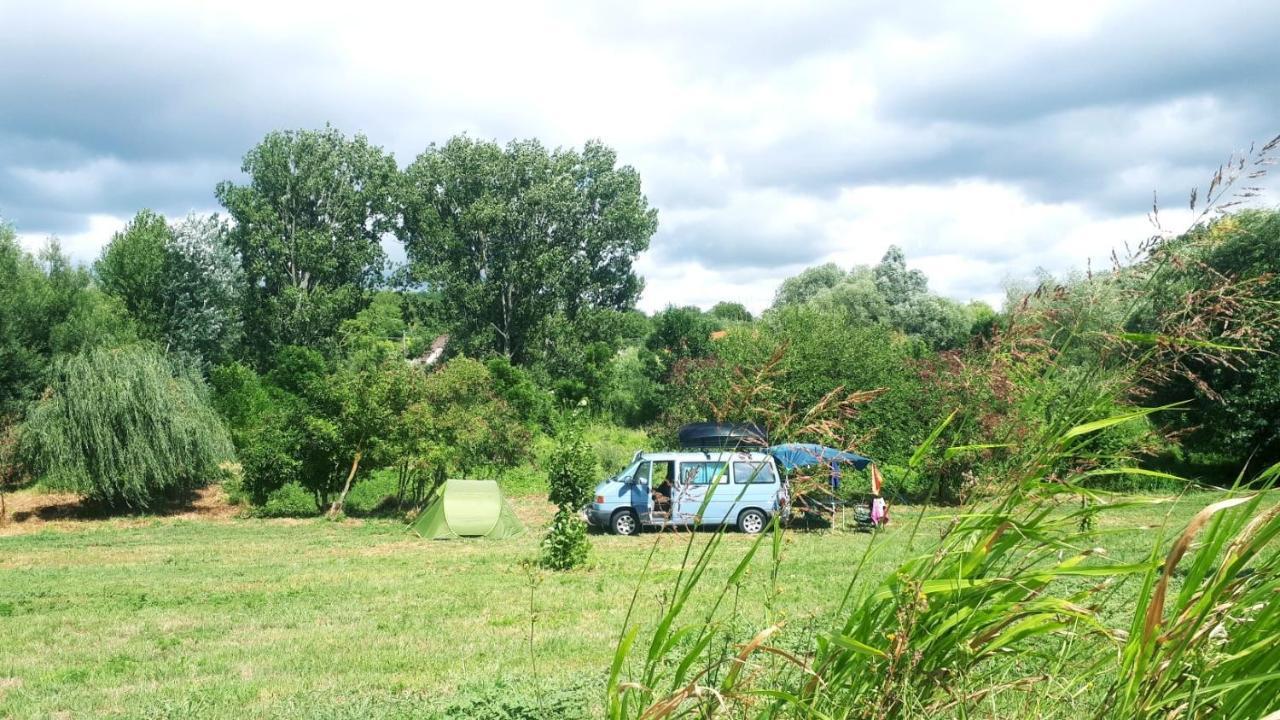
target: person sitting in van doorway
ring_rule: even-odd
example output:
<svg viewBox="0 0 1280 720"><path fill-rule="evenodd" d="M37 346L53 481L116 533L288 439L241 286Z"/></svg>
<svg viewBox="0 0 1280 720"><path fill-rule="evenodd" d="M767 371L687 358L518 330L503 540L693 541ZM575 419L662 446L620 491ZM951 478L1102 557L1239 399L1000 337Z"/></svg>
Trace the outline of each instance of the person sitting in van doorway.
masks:
<svg viewBox="0 0 1280 720"><path fill-rule="evenodd" d="M671 480L674 471L672 462L659 462L654 465L653 472L653 480L654 484L652 492L653 506L654 510L658 512L671 513L671 500L673 493L673 488Z"/></svg>

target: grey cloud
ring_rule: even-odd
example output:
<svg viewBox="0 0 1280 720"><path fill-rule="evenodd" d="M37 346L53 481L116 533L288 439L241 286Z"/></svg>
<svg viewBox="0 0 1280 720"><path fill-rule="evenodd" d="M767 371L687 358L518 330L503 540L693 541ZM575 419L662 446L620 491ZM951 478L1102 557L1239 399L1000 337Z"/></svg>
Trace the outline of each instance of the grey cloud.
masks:
<svg viewBox="0 0 1280 720"><path fill-rule="evenodd" d="M109 161L86 164L66 170L46 170L17 166L0 169L0 213L22 230L53 234L69 234L85 229L89 213L111 214L120 217L128 217L141 208L148 207L169 215L182 215L192 210L203 210L216 206L212 191L218 181L231 175L236 166L222 163L189 162L128 164Z"/></svg>
<svg viewBox="0 0 1280 720"><path fill-rule="evenodd" d="M873 184L934 184L963 179L980 179L1017 185L1033 199L1048 202L1076 202L1108 215L1141 212L1150 206L1153 190L1180 205L1191 188L1206 183L1214 168L1226 159L1233 144L1267 140L1280 130L1280 85L1260 87L1254 97L1213 99L1202 112L1187 111L1195 122L1163 131L1146 129L1135 122L1143 111L1159 112L1160 108L1132 105L1082 108L999 127L974 124L931 123L909 131L910 141L877 145L872 139L800 134L763 151L741 157L748 183L789 188L799 192L831 195L846 187Z"/></svg>
<svg viewBox="0 0 1280 720"><path fill-rule="evenodd" d="M818 228L806 222L783 229L771 229L749 222L741 222L729 212L690 222L684 222L669 230L661 230L652 243L654 258L660 262L696 262L705 266L725 269L758 271L762 269L795 266L802 267L818 260L829 251Z"/></svg>
<svg viewBox="0 0 1280 720"><path fill-rule="evenodd" d="M1082 37L1031 44L999 43L978 50L965 62L893 74L885 87L884 105L889 117L922 120L944 119L988 125L1013 124L1082 107L1145 104L1200 94L1263 95L1276 84L1274 68L1280 65L1280 45L1275 42L1274 29L1280 22L1280 5L1267 2L1223 3L1191 12L1170 12L1161 6L1133 7Z"/></svg>
<svg viewBox="0 0 1280 720"><path fill-rule="evenodd" d="M613 42L625 46L662 49L665 56L678 58L691 74L713 75L723 73L753 77L820 54L842 53L862 45L875 34L891 28L909 28L915 33L933 35L958 25L972 24L974 15L972 3L961 0L944 0L925 4L905 3L894 0L863 0L848 3L839 0L828 2L794 3L763 2L738 6L730 11L713 3L710 9L699 9L695 3L658 4L638 3L623 5L595 4L587 17L588 26Z"/></svg>
<svg viewBox="0 0 1280 720"><path fill-rule="evenodd" d="M54 3L0 11L0 26L6 27L6 41L0 44L0 84L7 101L0 105L0 132L38 142L58 142L82 148L86 153L140 161L170 160L227 153L229 148L244 148L277 120L311 117L318 108L313 99L314 83L300 83L299 79L322 74L324 57L300 38L263 38L235 28L207 29L193 26L177 9L149 14L146 20L118 21L109 8Z"/></svg>

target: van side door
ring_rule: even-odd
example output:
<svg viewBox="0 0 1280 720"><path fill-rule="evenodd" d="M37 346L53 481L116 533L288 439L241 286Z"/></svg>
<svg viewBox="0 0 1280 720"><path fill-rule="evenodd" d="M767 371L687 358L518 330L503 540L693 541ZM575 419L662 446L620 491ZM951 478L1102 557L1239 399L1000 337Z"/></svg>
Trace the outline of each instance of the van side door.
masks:
<svg viewBox="0 0 1280 720"><path fill-rule="evenodd" d="M676 462L672 460L654 460L651 466L649 488L648 517L642 516L646 523L663 525L672 523L675 499L678 495L677 486Z"/></svg>
<svg viewBox="0 0 1280 720"><path fill-rule="evenodd" d="M630 504L640 518L644 520L647 514L651 511L650 488L650 477L652 469L652 463L646 460L639 463L631 477L629 485L630 493Z"/></svg>

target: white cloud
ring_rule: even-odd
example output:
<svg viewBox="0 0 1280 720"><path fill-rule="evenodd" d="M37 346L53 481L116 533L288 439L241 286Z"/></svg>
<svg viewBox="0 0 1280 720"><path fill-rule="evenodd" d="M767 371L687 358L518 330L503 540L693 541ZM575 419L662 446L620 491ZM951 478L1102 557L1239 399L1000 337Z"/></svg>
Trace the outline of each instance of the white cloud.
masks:
<svg viewBox="0 0 1280 720"><path fill-rule="evenodd" d="M87 264L97 257L101 248L115 234L126 226L128 218L99 214L93 214L87 217L87 228L81 232L60 235L56 238L62 251L81 263ZM29 252L36 253L49 241L50 236L26 233L19 233L17 237L19 244Z"/></svg>
<svg viewBox="0 0 1280 720"><path fill-rule="evenodd" d="M1155 230L1143 214L1111 218L1095 216L1077 203L1039 203L1010 186L981 181L966 181L944 185L854 187L825 202L770 193L756 193L730 203L731 208L749 208L748 226L758 217L774 217L782 225L803 226L812 230L804 249L821 248L799 265L780 262L747 275L732 260L718 263L708 257L701 265L674 262L666 267L651 255L641 267L648 278L661 277L649 283L641 306L648 310L689 302L708 306L721 299L742 302L755 313L767 307L780 280L808 265L831 261L843 267L876 263L891 244L905 248L909 265L927 273L933 290L959 300L980 299L998 307L1002 301L1005 280L1031 277L1038 268L1060 271L1092 262L1094 268L1109 267L1111 249L1146 238ZM1178 228L1191 220L1186 210L1167 209L1161 214L1167 228ZM786 253L787 246L756 251Z"/></svg>

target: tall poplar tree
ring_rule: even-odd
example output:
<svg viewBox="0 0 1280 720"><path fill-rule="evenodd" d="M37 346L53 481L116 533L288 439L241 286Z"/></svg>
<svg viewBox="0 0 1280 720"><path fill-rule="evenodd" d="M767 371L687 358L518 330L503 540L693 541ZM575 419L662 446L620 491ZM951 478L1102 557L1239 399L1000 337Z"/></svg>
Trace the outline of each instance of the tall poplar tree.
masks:
<svg viewBox="0 0 1280 720"><path fill-rule="evenodd" d="M267 363L281 347L293 345L332 350L334 334L343 320L353 317L367 304L370 291L381 281L385 258L380 241L393 230L398 212L395 191L400 174L393 158L361 135L349 138L330 126L322 130L272 132L245 156L242 169L249 179L246 185L223 181L215 192L235 222L229 236L244 269L246 345L260 363Z"/></svg>

